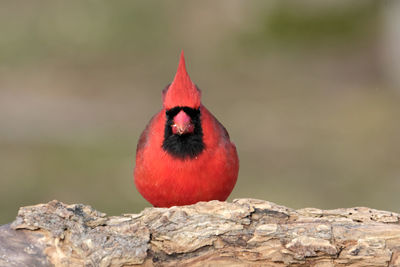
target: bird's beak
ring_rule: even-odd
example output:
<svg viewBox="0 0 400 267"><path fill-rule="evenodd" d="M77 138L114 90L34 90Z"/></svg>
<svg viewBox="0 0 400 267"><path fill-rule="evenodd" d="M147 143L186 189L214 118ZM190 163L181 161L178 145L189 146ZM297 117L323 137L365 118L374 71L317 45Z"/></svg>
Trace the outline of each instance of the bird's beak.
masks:
<svg viewBox="0 0 400 267"><path fill-rule="evenodd" d="M182 109L174 118L173 122L172 129L173 134L177 134L180 135L188 133L193 133L194 129L194 125L192 124L190 116L188 116Z"/></svg>

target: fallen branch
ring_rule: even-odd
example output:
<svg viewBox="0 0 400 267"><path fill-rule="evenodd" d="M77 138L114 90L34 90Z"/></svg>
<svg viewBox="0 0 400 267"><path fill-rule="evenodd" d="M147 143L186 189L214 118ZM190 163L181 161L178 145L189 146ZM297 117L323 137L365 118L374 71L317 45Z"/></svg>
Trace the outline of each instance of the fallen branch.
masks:
<svg viewBox="0 0 400 267"><path fill-rule="evenodd" d="M139 214L127 214L116 217L109 217L87 206L79 204L67 205L57 201L21 208L15 221L11 224L0 226L0 266L128 266L139 264L150 266L204 266L236 265L256 266L400 266L400 214L366 208L356 208L329 210L322 210L311 208L295 210L264 201L251 199L238 199L231 203L215 201L198 203L194 205L166 209L158 208L148 208Z"/></svg>

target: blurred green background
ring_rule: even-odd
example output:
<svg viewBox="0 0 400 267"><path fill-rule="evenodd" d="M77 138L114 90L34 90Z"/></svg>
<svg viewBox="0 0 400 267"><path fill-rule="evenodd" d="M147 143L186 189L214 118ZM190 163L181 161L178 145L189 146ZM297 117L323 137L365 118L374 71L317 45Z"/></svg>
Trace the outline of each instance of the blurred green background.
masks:
<svg viewBox="0 0 400 267"><path fill-rule="evenodd" d="M57 199L69 203L86 203L108 214L135 213L150 205L139 195L134 186L132 174L138 137L151 117L161 108L161 91L174 77L180 51L184 49L191 79L203 90L203 102L226 127L237 146L241 164L238 182L229 199L245 197L265 199L295 208L310 206L321 208L360 206L399 211L400 195L400 122L400 66L399 1L250 1L227 0L223 1L45 1L34 2L1 1L0 9L0 224L13 221L19 207Z"/></svg>

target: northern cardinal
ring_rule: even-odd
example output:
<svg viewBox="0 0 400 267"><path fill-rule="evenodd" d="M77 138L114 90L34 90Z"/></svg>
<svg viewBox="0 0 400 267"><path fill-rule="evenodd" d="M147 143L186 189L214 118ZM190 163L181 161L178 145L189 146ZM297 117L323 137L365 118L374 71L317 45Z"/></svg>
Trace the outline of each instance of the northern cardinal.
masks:
<svg viewBox="0 0 400 267"><path fill-rule="evenodd" d="M234 187L238 176L239 162L235 145L230 140L228 133L224 127L201 103L201 92L191 80L186 70L184 55L182 51L177 72L172 83L165 88L162 93L163 107L151 120L139 138L136 154L136 165L134 171L134 178L137 189L143 197L156 207L167 207L193 204L201 201L219 200L223 201L227 199Z"/></svg>

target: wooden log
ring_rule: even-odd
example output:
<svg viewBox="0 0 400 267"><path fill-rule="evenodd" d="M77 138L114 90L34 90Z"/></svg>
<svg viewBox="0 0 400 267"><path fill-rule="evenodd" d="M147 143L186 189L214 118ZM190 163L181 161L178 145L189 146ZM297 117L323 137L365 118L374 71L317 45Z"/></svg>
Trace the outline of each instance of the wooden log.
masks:
<svg viewBox="0 0 400 267"><path fill-rule="evenodd" d="M198 203L194 205L168 208L148 208L139 214L126 214L122 216L108 217L88 206L80 204L67 205L57 201L20 208L17 218L12 224L0 226L0 266L131 266L135 265L154 266L316 266L320 267L333 266L400 266L400 215L392 212L381 211L363 207L331 210L323 210L312 208L296 210L265 201L252 199L237 199L232 203L215 201Z"/></svg>

